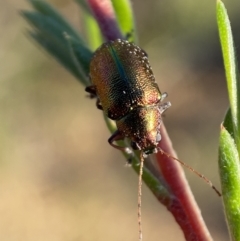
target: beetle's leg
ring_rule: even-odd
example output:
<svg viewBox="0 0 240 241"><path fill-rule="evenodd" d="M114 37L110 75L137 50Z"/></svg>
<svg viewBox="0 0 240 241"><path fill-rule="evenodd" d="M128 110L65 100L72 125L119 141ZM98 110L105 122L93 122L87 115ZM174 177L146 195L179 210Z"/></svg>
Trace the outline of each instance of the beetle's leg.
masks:
<svg viewBox="0 0 240 241"><path fill-rule="evenodd" d="M101 103L99 99L97 99L96 104L97 108L101 110L103 110L102 104Z"/></svg>
<svg viewBox="0 0 240 241"><path fill-rule="evenodd" d="M131 32L127 32L125 36L125 37L127 41L132 41L130 40L133 36L133 30L134 32L133 28L132 30L129 31Z"/></svg>
<svg viewBox="0 0 240 241"><path fill-rule="evenodd" d="M137 144L137 142L132 141L131 143L131 147L135 150L141 150L140 146Z"/></svg>
<svg viewBox="0 0 240 241"><path fill-rule="evenodd" d="M159 109L161 114L167 110L171 105L171 103L169 102L167 102L159 105Z"/></svg>
<svg viewBox="0 0 240 241"><path fill-rule="evenodd" d="M85 91L89 93L90 93L90 98L97 98L97 99L96 104L97 108L101 110L103 110L102 106L100 101L97 97L96 88L93 84L92 86L89 86L85 88Z"/></svg>
<svg viewBox="0 0 240 241"><path fill-rule="evenodd" d="M167 103L159 104L159 109L161 114L167 110L171 105L171 103L169 102L165 102ZM160 102L161 102L169 95L165 92L161 94Z"/></svg>
<svg viewBox="0 0 240 241"><path fill-rule="evenodd" d="M87 86L85 89L86 92L90 93L90 98L94 98L97 97L96 88L93 84L92 86Z"/></svg>
<svg viewBox="0 0 240 241"><path fill-rule="evenodd" d="M132 150L128 147L125 147L119 146L113 143L115 141L123 140L125 138L117 129L117 131L112 134L112 135L108 140L109 144L113 147L119 150L126 152L128 154L132 154Z"/></svg>
<svg viewBox="0 0 240 241"><path fill-rule="evenodd" d="M166 92L162 93L161 96L160 101L162 102L168 95Z"/></svg>

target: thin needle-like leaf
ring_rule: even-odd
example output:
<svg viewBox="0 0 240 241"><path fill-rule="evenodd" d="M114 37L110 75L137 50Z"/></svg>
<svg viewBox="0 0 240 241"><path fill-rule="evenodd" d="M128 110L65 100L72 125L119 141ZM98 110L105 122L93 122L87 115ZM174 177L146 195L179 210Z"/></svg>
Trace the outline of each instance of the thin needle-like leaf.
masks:
<svg viewBox="0 0 240 241"><path fill-rule="evenodd" d="M92 50L96 50L102 43L103 39L97 22L92 13L90 8L85 0L76 0L76 1L83 11L82 18L83 16L84 31L87 39L88 45Z"/></svg>
<svg viewBox="0 0 240 241"><path fill-rule="evenodd" d="M114 9L116 13L116 16L120 26L120 28L122 32L124 37L126 37L129 41L137 43L138 42L137 37L136 29L134 19L134 18L130 0L112 0L112 2Z"/></svg>
<svg viewBox="0 0 240 241"><path fill-rule="evenodd" d="M40 13L46 17L50 17L50 18L55 20L58 24L62 26L68 34L74 37L80 41L83 42L83 40L79 33L67 22L64 18L53 6L46 2L42 0L27 0L31 3L35 10L36 10Z"/></svg>
<svg viewBox="0 0 240 241"><path fill-rule="evenodd" d="M238 152L233 139L229 132L222 125L220 135L219 158L219 167L223 198L225 211L226 216L230 234L233 241L240 241L240 168L239 157Z"/></svg>
<svg viewBox="0 0 240 241"><path fill-rule="evenodd" d="M238 153L240 153L240 85L237 66L237 61L235 55L235 51L231 28L230 23L225 6L220 0L217 0L217 19L220 38L222 49L224 63L227 81L227 84L230 104L234 133L234 139L238 149Z"/></svg>

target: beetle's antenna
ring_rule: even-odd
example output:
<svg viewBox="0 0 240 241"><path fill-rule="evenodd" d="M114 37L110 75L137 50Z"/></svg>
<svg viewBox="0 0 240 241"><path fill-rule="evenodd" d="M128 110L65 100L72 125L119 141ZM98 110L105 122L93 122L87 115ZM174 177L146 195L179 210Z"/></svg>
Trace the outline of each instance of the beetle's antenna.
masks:
<svg viewBox="0 0 240 241"><path fill-rule="evenodd" d="M175 157L171 156L171 155L164 151L160 148L159 150L160 152L168 157L177 161L183 166L185 167L194 173L206 182L218 195L218 196L222 196L222 195L218 190L212 183L210 180L203 175L201 174L195 170L190 166L180 160Z"/></svg>
<svg viewBox="0 0 240 241"><path fill-rule="evenodd" d="M140 154L140 165L139 174L138 191L138 217L139 233L139 241L142 241L142 230L141 213L141 205L142 189L142 178L143 172L144 158L144 154L142 151Z"/></svg>

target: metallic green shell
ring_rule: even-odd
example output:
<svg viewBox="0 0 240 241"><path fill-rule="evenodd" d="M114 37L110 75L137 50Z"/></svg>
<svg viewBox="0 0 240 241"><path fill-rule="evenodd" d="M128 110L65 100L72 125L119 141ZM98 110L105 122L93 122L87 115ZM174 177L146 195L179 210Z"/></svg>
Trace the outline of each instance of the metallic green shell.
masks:
<svg viewBox="0 0 240 241"><path fill-rule="evenodd" d="M142 49L134 44L127 41L118 39L104 44L96 51L90 65L90 77L93 85L96 89L97 95L102 105L104 111L108 117L114 120L118 120L127 115L132 110L138 107L143 107L155 105L160 102L161 94L155 79L146 54Z"/></svg>

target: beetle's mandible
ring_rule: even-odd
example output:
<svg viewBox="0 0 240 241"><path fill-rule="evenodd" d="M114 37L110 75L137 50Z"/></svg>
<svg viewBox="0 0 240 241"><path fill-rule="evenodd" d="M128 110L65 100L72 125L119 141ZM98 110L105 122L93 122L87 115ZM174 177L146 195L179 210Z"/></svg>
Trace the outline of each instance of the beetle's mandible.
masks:
<svg viewBox="0 0 240 241"><path fill-rule="evenodd" d="M127 148L119 146L113 143L118 140L123 140L125 137L130 139L132 148L136 150L140 150L147 155L158 151L157 146L161 139L160 128L162 119L161 114L171 106L170 102L160 103L167 95L166 93L161 93L157 84L148 60L147 54L138 46L125 40L119 39L105 43L97 49L90 63L90 77L92 85L85 89L92 95L97 97L97 107L103 110L108 117L116 122L117 130L107 141L114 147L121 150L127 150Z"/></svg>

